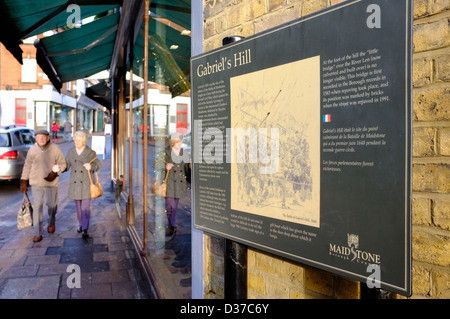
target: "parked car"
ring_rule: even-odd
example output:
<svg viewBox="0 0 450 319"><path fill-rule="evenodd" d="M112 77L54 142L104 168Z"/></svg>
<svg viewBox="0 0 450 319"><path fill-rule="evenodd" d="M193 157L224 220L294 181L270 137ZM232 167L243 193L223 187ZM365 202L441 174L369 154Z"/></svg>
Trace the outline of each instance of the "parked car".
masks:
<svg viewBox="0 0 450 319"><path fill-rule="evenodd" d="M15 125L11 125L0 129L0 180L13 180L20 179L23 167L28 151L35 143L35 130L23 126Z"/></svg>

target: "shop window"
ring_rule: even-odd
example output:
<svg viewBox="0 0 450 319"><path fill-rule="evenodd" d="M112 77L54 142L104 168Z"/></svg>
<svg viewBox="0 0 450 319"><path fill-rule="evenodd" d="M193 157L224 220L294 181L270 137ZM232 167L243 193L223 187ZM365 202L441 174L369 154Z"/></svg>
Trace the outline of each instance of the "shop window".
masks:
<svg viewBox="0 0 450 319"><path fill-rule="evenodd" d="M22 82L32 83L36 83L37 79L37 63L35 59L23 59L22 70L22 74L21 76Z"/></svg>

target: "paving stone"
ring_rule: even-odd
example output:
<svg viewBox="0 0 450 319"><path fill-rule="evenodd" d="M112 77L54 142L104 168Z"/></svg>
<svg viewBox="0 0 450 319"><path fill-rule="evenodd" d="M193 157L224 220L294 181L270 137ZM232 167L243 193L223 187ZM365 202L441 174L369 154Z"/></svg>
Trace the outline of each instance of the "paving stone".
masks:
<svg viewBox="0 0 450 319"><path fill-rule="evenodd" d="M61 276L57 275L55 276L29 277L21 278L14 278L8 279L2 290L0 294L0 299L57 299L60 281Z"/></svg>
<svg viewBox="0 0 450 319"><path fill-rule="evenodd" d="M107 299L113 297L112 292L112 288L110 283L105 283L107 284L85 285L81 284L81 288L71 288L71 299Z"/></svg>
<svg viewBox="0 0 450 319"><path fill-rule="evenodd" d="M22 266L5 268L0 271L0 277L8 278L13 277L20 277L33 276L37 274L39 267L40 266L35 265L31 265L33 266Z"/></svg>
<svg viewBox="0 0 450 319"><path fill-rule="evenodd" d="M98 262L116 260L120 260L126 258L124 252L122 251L116 251L112 252L99 252L94 254L94 261Z"/></svg>
<svg viewBox="0 0 450 319"><path fill-rule="evenodd" d="M64 239L64 245L60 247L48 247L46 254L49 255L61 255L60 263L69 264L76 264L80 266L81 272L109 271L109 263L101 260L99 261L94 260L94 253L107 251L108 249L107 244L99 245L94 245L92 239L85 240L81 238L76 238L72 239Z"/></svg>
<svg viewBox="0 0 450 319"><path fill-rule="evenodd" d="M155 298L147 278L142 271L142 266L136 256L133 244L128 236L128 232L117 213L115 202L115 192L108 193L108 188L104 188L105 194L92 205L91 223L89 231L90 237L85 241L80 234L76 232L77 222L74 201L61 196L56 219L56 232L50 235L45 228L42 242L33 243L34 229L30 228L18 231L14 222L8 228L1 223L8 220L4 213L0 218L0 249L0 299L127 299L151 299ZM77 264L81 271L80 278L81 288L72 287L74 272L66 269L73 264ZM59 184L61 194L67 194L69 178ZM105 160L102 169L108 177L110 172L109 160Z"/></svg>
<svg viewBox="0 0 450 319"><path fill-rule="evenodd" d="M45 256L28 256L25 263L25 266L36 265L51 264L55 264L59 263L61 257L58 255L53 256L49 256L43 255Z"/></svg>
<svg viewBox="0 0 450 319"><path fill-rule="evenodd" d="M92 273L92 283L104 283L121 282L125 282L130 281L129 275L127 270L121 270L117 271L99 272Z"/></svg>

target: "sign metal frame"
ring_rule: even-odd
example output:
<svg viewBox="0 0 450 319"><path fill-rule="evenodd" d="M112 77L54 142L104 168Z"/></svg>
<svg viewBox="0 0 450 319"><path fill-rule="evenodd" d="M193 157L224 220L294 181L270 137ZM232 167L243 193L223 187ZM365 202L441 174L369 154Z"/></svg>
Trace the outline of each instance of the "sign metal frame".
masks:
<svg viewBox="0 0 450 319"><path fill-rule="evenodd" d="M214 50L191 58L193 145L193 226L198 229L356 280L407 296L411 295L411 141L412 0L357 0L348 1ZM292 140L294 146L286 147Z"/></svg>

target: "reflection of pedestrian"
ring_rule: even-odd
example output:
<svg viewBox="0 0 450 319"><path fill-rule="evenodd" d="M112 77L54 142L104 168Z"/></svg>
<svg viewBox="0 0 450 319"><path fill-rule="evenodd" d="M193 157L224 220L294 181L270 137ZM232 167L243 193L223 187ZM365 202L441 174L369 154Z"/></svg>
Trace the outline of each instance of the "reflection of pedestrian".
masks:
<svg viewBox="0 0 450 319"><path fill-rule="evenodd" d="M36 227L33 241L38 242L42 240L43 228L43 206L45 202L48 209L48 232L52 234L55 230L55 218L57 211L58 197L57 199L58 183L59 179L58 174L66 169L66 162L63 154L61 150L56 144L50 143L49 131L45 130L36 131L35 137L37 142L28 152L23 169L21 178L20 189L23 193L27 193L27 182L31 186L33 207L34 207L33 216L33 225Z"/></svg>
<svg viewBox="0 0 450 319"><path fill-rule="evenodd" d="M69 185L69 198L74 199L75 201L79 226L77 230L79 233L83 232L83 238L88 238L88 231L91 211L90 209L91 203L89 171L94 172L98 170L102 167L102 162L96 158L96 152L91 149L87 144L87 135L82 131L77 131L74 135L74 141L75 147L69 150L66 156L67 170L71 169Z"/></svg>
<svg viewBox="0 0 450 319"><path fill-rule="evenodd" d="M66 140L69 142L71 142L71 138L72 128L73 127L72 123L68 120L66 120L63 125L64 140L68 139Z"/></svg>
<svg viewBox="0 0 450 319"><path fill-rule="evenodd" d="M144 138L144 123L141 127L142 137L143 140ZM147 127L147 135L148 135L150 128L148 124Z"/></svg>
<svg viewBox="0 0 450 319"><path fill-rule="evenodd" d="M183 155L183 149L181 148L182 140L182 135L177 133L172 135L169 143L169 147L166 148L164 152L159 154L153 163L154 168L162 172L162 174L159 174L162 180L168 171L167 182L167 195L165 200L166 204L166 210L168 221L168 226L166 235L170 236L176 233L176 216L179 199L187 197L187 183L186 179L185 166L190 164L184 162Z"/></svg>
<svg viewBox="0 0 450 319"><path fill-rule="evenodd" d="M137 142L139 137L138 134L139 136L139 126L137 122L134 122L133 127L133 140Z"/></svg>
<svg viewBox="0 0 450 319"><path fill-rule="evenodd" d="M52 143L54 143L56 139L56 142L58 142L58 135L57 135L59 130L59 126L56 122L54 119L51 125L52 137Z"/></svg>

